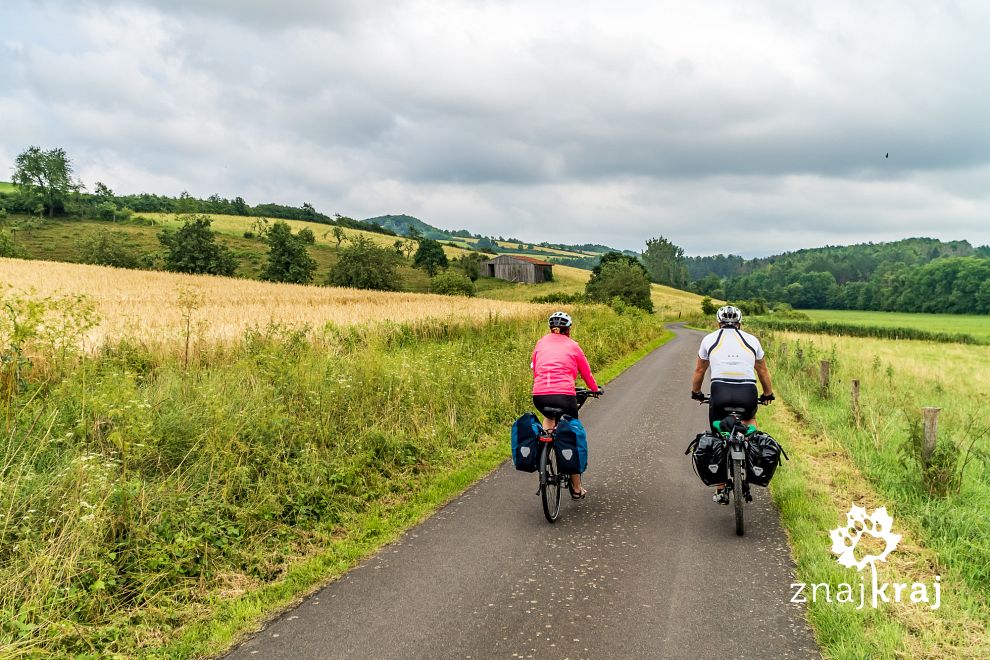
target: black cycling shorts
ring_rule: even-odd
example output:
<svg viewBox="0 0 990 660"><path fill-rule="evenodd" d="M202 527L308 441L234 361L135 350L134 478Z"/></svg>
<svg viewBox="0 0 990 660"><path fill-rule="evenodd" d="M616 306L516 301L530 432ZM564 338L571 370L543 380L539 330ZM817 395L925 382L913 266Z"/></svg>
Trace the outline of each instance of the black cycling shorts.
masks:
<svg viewBox="0 0 990 660"><path fill-rule="evenodd" d="M711 387L709 414L710 423L724 419L730 414L724 409L730 407L744 409L740 416L743 421L755 418L758 402L758 394L756 385L752 383L727 383L713 380Z"/></svg>
<svg viewBox="0 0 990 660"><path fill-rule="evenodd" d="M533 395L533 401L534 405L546 418L551 417L543 411L547 408L557 408L563 410L563 414L569 415L573 418L578 418L578 407L576 395L572 395L555 394L553 395Z"/></svg>

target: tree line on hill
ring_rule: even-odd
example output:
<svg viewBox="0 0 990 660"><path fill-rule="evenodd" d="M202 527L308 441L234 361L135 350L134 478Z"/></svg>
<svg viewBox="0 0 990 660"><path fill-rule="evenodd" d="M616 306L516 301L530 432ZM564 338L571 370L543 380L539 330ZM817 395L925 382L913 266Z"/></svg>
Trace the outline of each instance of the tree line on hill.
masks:
<svg viewBox="0 0 990 660"><path fill-rule="evenodd" d="M125 220L138 213L216 214L300 220L345 227L394 236L395 232L376 224L336 214L329 216L316 210L312 204L304 203L299 207L270 203L251 206L242 198L227 199L215 194L205 199L198 199L185 192L176 197L146 193L117 196L105 183L97 181L90 194L80 180L74 178L72 161L62 148L46 150L31 145L16 157L12 182L17 187L14 193L0 193L0 217L10 214L21 214L45 217L65 216L111 220Z"/></svg>
<svg viewBox="0 0 990 660"><path fill-rule="evenodd" d="M912 238L894 242L808 249L748 261L734 255L688 258L687 265L694 278L689 288L700 294L727 300L760 299L774 303L783 302L798 308L806 308L943 313L990 313L990 246L973 247L966 241L945 242L929 238Z"/></svg>

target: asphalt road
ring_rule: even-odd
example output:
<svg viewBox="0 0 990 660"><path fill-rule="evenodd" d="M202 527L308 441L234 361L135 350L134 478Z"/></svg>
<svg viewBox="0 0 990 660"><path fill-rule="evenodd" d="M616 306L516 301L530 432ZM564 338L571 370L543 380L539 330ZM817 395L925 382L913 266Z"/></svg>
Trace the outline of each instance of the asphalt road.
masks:
<svg viewBox="0 0 990 660"><path fill-rule="evenodd" d="M777 512L765 490L754 487L754 502L746 506L747 535L735 536L732 509L714 504L682 453L690 440L707 425L706 409L689 400L689 381L701 333L678 329L678 336L613 381L602 399L590 401L581 413L589 435L588 498L574 503L566 498L556 525L543 518L536 475L517 472L508 462L391 546L270 623L228 657L302 660L309 658L815 658L819 655L801 606L789 603L793 564Z"/></svg>

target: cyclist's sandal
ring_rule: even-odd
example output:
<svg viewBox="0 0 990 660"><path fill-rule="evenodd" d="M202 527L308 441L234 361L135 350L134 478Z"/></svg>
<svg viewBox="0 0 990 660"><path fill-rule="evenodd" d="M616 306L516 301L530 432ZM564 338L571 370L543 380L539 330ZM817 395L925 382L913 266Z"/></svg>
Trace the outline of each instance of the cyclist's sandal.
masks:
<svg viewBox="0 0 990 660"><path fill-rule="evenodd" d="M580 494L574 490L573 486L569 484L568 486L572 500L577 500L584 499L588 491L582 487Z"/></svg>

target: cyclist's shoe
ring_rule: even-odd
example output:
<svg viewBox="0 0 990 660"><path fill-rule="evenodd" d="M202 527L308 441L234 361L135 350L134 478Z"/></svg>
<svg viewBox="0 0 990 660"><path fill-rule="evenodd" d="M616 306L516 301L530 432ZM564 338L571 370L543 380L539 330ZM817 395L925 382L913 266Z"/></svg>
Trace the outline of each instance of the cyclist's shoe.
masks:
<svg viewBox="0 0 990 660"><path fill-rule="evenodd" d="M749 490L747 489L743 491L744 497L744 498L746 502L752 502L753 498Z"/></svg>
<svg viewBox="0 0 990 660"><path fill-rule="evenodd" d="M723 505L728 505L729 503L728 488L721 488L716 490L716 492L713 496L713 502Z"/></svg>

